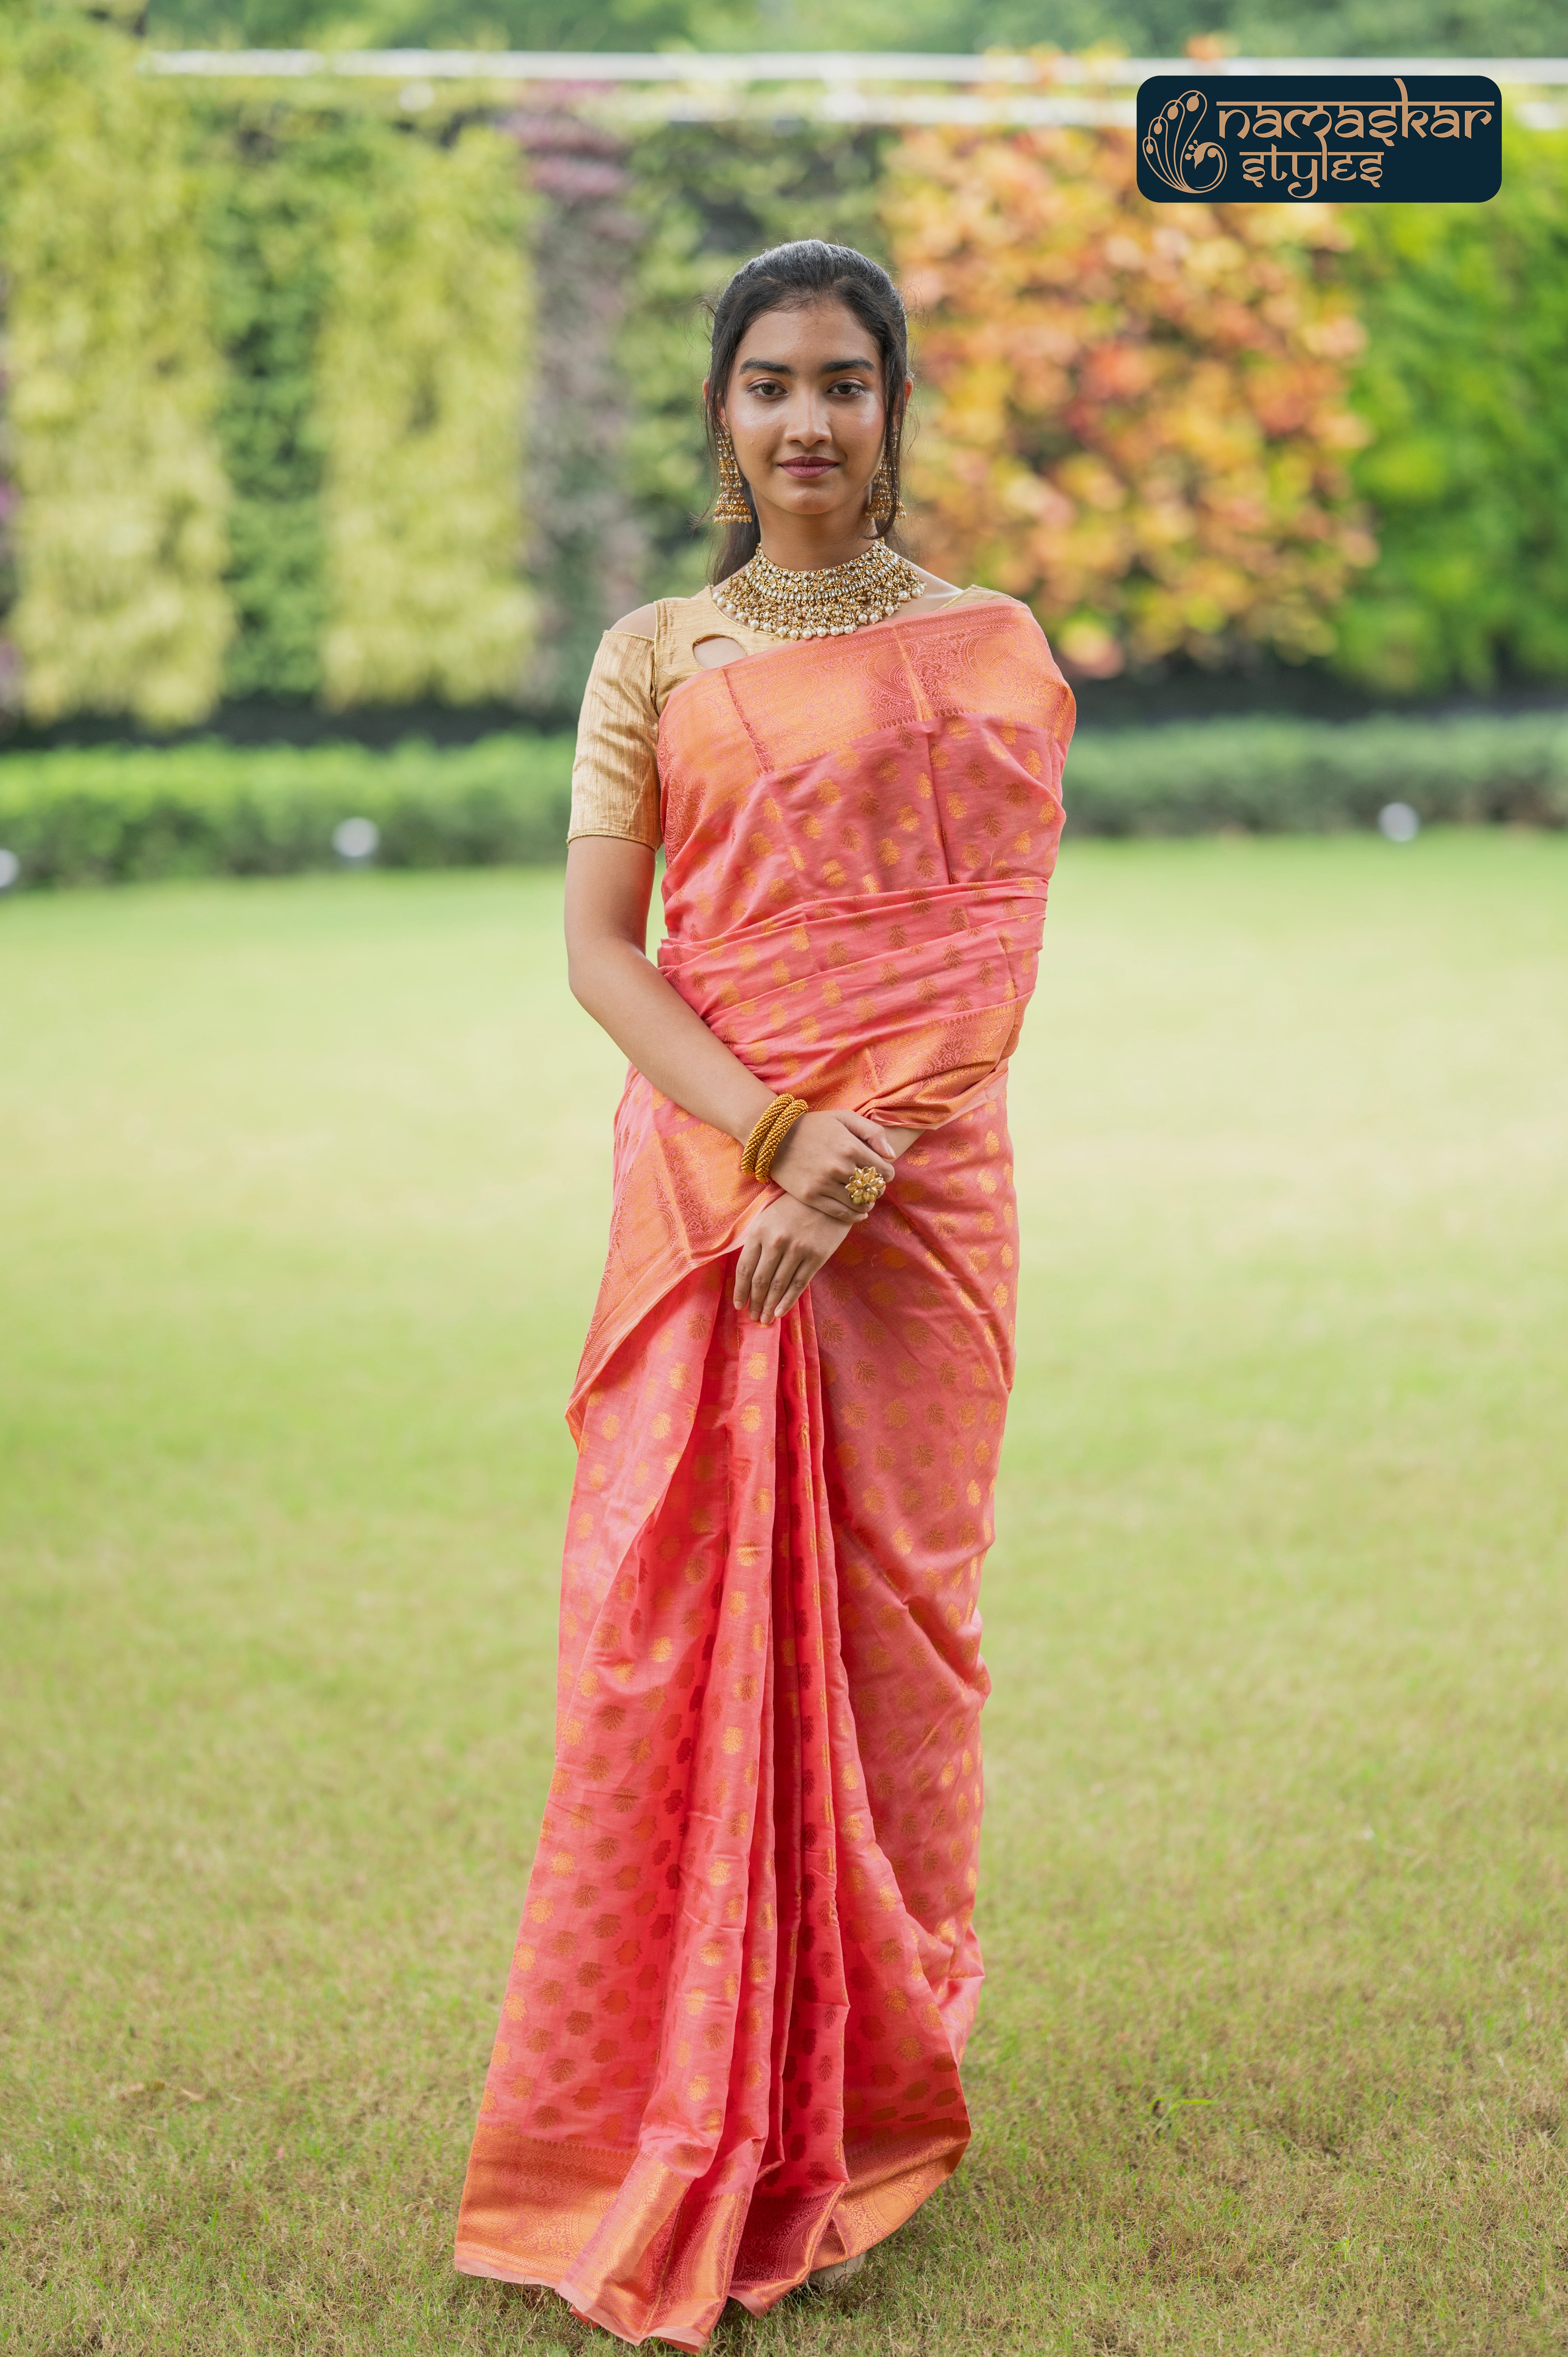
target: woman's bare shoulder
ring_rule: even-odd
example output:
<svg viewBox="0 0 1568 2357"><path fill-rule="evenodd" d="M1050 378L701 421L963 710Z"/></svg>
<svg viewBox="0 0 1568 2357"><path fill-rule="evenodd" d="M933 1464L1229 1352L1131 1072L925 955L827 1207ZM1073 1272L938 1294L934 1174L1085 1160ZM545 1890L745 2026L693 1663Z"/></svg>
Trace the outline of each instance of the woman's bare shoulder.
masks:
<svg viewBox="0 0 1568 2357"><path fill-rule="evenodd" d="M671 625L678 631L684 619L707 619L714 610L712 590L706 586L693 595L673 597L642 606L609 626L612 633L655 639L659 635L660 611L664 611Z"/></svg>
<svg viewBox="0 0 1568 2357"><path fill-rule="evenodd" d="M1014 597L1008 593L983 584L969 584L958 594L966 599L1007 604L1026 614L1032 612L1026 601Z"/></svg>
<svg viewBox="0 0 1568 2357"><path fill-rule="evenodd" d="M926 585L920 597L907 609L915 613L940 610L964 601L994 601L1015 605L1021 603L1004 593L977 584L962 586L947 581L917 565L916 569Z"/></svg>
<svg viewBox="0 0 1568 2357"><path fill-rule="evenodd" d="M622 635L649 639L656 638L658 624L658 608L656 604L649 603L640 607L609 625L608 635Z"/></svg>

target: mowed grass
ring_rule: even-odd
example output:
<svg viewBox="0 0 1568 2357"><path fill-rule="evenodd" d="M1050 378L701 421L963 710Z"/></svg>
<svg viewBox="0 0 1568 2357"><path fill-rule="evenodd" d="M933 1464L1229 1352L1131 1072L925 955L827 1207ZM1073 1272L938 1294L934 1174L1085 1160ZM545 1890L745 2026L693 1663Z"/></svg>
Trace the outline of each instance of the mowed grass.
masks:
<svg viewBox="0 0 1568 2357"><path fill-rule="evenodd" d="M1563 1487L1568 1326L1568 841L1455 832L1397 851L1366 839L1077 846L1064 857L1013 1107L1026 1243L1019 1371L988 1581L989 1808L981 1919L992 1975L966 2077L979 2133L965 2169L833 2305L796 2298L760 2325L729 2311L718 2351L981 2357L991 2352L1509 2352L1568 2348L1568 1612ZM196 887L17 901L0 909L0 1525L4 1534L4 2319L28 2357L293 2351L389 2357L608 2348L553 2298L453 2276L450 2225L550 1760L554 1592L570 1450L559 1414L597 1280L618 1059L567 999L557 949L558 878L490 875Z"/></svg>

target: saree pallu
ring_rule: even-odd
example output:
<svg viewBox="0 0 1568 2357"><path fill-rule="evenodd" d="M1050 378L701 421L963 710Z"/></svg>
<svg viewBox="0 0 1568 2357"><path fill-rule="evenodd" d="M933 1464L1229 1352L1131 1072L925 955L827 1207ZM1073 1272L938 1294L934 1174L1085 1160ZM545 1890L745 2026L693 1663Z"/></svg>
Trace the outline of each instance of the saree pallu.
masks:
<svg viewBox="0 0 1568 2357"><path fill-rule="evenodd" d="M456 2264L468 2273L554 2287L582 2316L625 2338L700 2351L729 2297L761 2315L814 2269L888 2235L958 2165L970 2134L959 2071L982 1977L972 1919L981 1808L979 1580L1012 1368L1016 1248L1004 1073L1035 978L1073 702L1031 617L1002 600L750 658L684 682L667 701L659 744L666 848L664 974L768 1085L921 1131L870 1221L854 1230L788 1317L764 1329L732 1308L733 1253L760 1200L732 1144L631 1073L618 1114L608 1264L567 1416L579 1448L563 1579L556 1764L461 2204Z"/></svg>

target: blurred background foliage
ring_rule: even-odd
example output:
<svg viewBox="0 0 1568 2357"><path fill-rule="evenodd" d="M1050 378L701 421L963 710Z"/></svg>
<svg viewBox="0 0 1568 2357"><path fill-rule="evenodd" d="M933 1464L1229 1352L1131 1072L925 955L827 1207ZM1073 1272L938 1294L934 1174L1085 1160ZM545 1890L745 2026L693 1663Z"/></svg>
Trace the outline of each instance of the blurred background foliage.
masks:
<svg viewBox="0 0 1568 2357"><path fill-rule="evenodd" d="M537 319L523 436L528 528L524 569L540 592L537 629L522 700L532 712L569 714L606 621L639 603L647 561L645 537L626 485L624 447L634 408L633 385L621 364L620 335L631 294L643 227L629 203L631 176L621 140L557 104L508 118L533 197L532 256Z"/></svg>
<svg viewBox="0 0 1568 2357"><path fill-rule="evenodd" d="M189 228L197 199L184 110L173 92L125 70L120 45L64 12L22 27L10 18L0 28L0 246L7 289L5 363L17 579L7 634L28 712L46 722L73 711L129 712L154 725L197 718L217 700L233 619L225 584L229 490L215 424L222 381L206 258Z"/></svg>
<svg viewBox="0 0 1568 2357"><path fill-rule="evenodd" d="M1454 683L1486 690L1506 676L1568 678L1568 134L1505 128L1504 193L1487 206L1367 207L1356 215L1344 283L1369 332L1352 396L1369 431L1352 473L1375 516L1379 562L1355 583L1336 620L1339 666L1352 676L1396 694L1434 691Z"/></svg>
<svg viewBox="0 0 1568 2357"><path fill-rule="evenodd" d="M443 145L400 135L377 142L338 223L331 295L317 350L317 399L326 454L322 494L328 615L322 656L326 698L332 706L406 702L428 695L459 705L520 694L534 602L522 578L521 450L530 298L516 145L489 125L462 124Z"/></svg>
<svg viewBox="0 0 1568 2357"><path fill-rule="evenodd" d="M170 83L139 73L137 38L58 0L7 13L0 116L0 252L6 306L0 518L0 694L35 727L97 714L166 730L234 708L467 712L469 727L568 724L600 630L621 611L702 579L708 479L698 402L708 297L749 253L806 232L854 242L899 269L915 298L921 395L911 480L920 495L919 550L946 571L1027 595L1082 680L1206 675L1247 702L1430 696L1568 680L1567 134L1510 129L1503 195L1487 207L1163 210L1135 197L1127 133L876 129L798 122L607 127L558 101L523 112L446 84L406 109L394 84ZM288 35L236 9L203 19L208 34ZM617 39L664 38L625 17Z"/></svg>
<svg viewBox="0 0 1568 2357"><path fill-rule="evenodd" d="M1215 667L1263 649L1293 662L1334 651L1334 615L1352 575L1377 553L1344 464L1369 432L1348 403L1348 369L1365 337L1344 293L1319 267L1350 242L1343 216L1321 208L1147 206L1137 195L1130 138L1073 128L997 134L944 127L910 134L889 157L887 210L898 277L920 316L927 416L909 474L931 564L939 573L980 576L1053 615L1057 647L1080 674L1102 678L1179 654Z"/></svg>
<svg viewBox="0 0 1568 2357"><path fill-rule="evenodd" d="M264 105L215 106L198 101L196 122L204 199L199 231L210 262L215 332L226 362L217 422L231 496L227 584L238 627L225 666L229 696L315 696L323 685L322 650L328 615L321 494L326 446L316 397L316 352L330 286L332 235L346 193L366 169L380 124Z"/></svg>

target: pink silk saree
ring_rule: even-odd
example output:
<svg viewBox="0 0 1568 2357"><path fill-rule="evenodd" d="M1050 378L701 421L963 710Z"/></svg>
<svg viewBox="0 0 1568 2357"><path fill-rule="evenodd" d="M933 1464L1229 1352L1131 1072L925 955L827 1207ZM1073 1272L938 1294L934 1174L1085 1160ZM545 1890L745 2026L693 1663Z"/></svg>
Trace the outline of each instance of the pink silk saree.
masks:
<svg viewBox="0 0 1568 2357"><path fill-rule="evenodd" d="M456 2264L467 2273L554 2287L580 2315L624 2338L701 2350L729 2297L760 2316L810 2273L886 2237L957 2167L971 2133L959 2072L983 1973L972 1921L981 1801L978 1585L1012 1368L1017 1244L1005 1113L1005 1069L1035 979L1073 701L1031 616L998 600L758 655L685 681L667 701L659 740L667 864L660 970L768 1085L920 1130L886 1195L781 1322L762 1329L729 1306L734 1250L763 1195L739 1174L736 1146L630 1073L616 1124L614 1215L607 1269L567 1416L580 1450L564 1566L555 1768L461 2203Z"/></svg>

